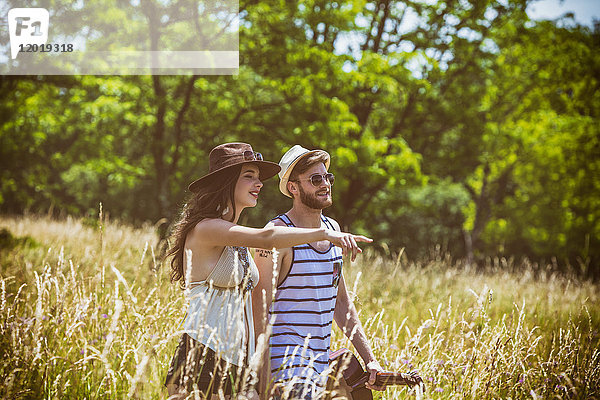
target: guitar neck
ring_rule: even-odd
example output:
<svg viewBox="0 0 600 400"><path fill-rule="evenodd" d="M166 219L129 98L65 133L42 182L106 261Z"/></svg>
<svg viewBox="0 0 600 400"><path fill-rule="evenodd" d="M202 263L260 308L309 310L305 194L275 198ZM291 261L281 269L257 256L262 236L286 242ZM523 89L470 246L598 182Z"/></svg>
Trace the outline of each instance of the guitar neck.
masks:
<svg viewBox="0 0 600 400"><path fill-rule="evenodd" d="M376 381L375 386L399 385L405 385L409 383L403 373L389 372L379 372L376 377Z"/></svg>
<svg viewBox="0 0 600 400"><path fill-rule="evenodd" d="M375 386L403 385L411 385L411 382L407 379L405 375L401 373L391 372L379 372L376 377ZM360 378L353 383L352 387L362 387L369 379L370 375L365 371Z"/></svg>
<svg viewBox="0 0 600 400"><path fill-rule="evenodd" d="M353 391L365 389L365 383L369 380L370 374L364 370L355 355L350 352L346 349L341 349L330 354L331 365L334 366L335 376L341 371L343 371L343 379L347 385L351 387ZM416 372L406 374L398 372L378 372L376 376L375 386L383 387L390 385L407 385L411 387L422 383L422 380Z"/></svg>

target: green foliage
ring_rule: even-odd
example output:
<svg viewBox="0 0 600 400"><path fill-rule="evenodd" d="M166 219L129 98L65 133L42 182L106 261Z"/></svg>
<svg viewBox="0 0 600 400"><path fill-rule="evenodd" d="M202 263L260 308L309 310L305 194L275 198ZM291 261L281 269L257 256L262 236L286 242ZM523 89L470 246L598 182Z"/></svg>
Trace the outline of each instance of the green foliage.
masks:
<svg viewBox="0 0 600 400"><path fill-rule="evenodd" d="M249 142L268 159L277 160L294 144L329 150L336 179L333 208L326 211L346 229L367 233L395 252L403 248L413 256L426 254L437 245L479 264L487 256L506 254L558 260L563 265L581 266L587 274L600 274L600 192L597 181L600 106L598 33L569 20L531 22L526 15L527 0L462 2L271 0L240 3L240 74L232 76L151 76L3 77L0 81L0 212L54 211L93 216L100 201L111 214L134 222L172 220L185 199L187 184L206 171L208 151L219 143L237 140ZM134 4L98 2L90 12L107 22L98 28L106 30L130 11L138 22L90 41L90 46L105 46L120 35L146 44L149 18ZM156 2L158 16L172 5L174 14L155 31L162 46L184 46L195 37L187 25L202 18L186 11L188 2ZM291 203L277 192L275 179L263 189L259 206L245 214L243 222L259 227ZM65 19L73 11L72 3L56 3ZM406 24L412 14L420 19L418 24ZM196 25L208 30L220 21Z"/></svg>
<svg viewBox="0 0 600 400"><path fill-rule="evenodd" d="M464 248L460 246L463 240L462 234L463 210L469 201L469 195L460 184L452 183L448 179L436 182L429 182L425 185L406 189L399 193L392 199L382 199L381 204L382 210L381 214L386 229L380 226L379 230L387 233L384 237L376 237L376 243L382 241L388 244L389 249L397 249L403 247L408 256L416 258L429 256L437 246L442 246L436 251L452 251L453 256L460 257L465 255Z"/></svg>
<svg viewBox="0 0 600 400"><path fill-rule="evenodd" d="M518 135L528 134L518 157L520 161L514 170L514 195L507 199L497 212L498 218L487 227L488 243L495 243L509 249L514 254L551 254L563 259L578 259L580 266L586 268L597 255L593 249L599 246L600 231L597 222L600 217L598 213L598 183L596 178L600 165L600 145L593 118L579 116L567 117L550 112L535 116L532 121L521 121L510 129ZM505 251L496 247L495 251Z"/></svg>
<svg viewBox="0 0 600 400"><path fill-rule="evenodd" d="M9 230L5 228L0 228L0 251L9 251L17 247L37 247L41 245L29 236L19 237L15 237Z"/></svg>
<svg viewBox="0 0 600 400"><path fill-rule="evenodd" d="M585 273L597 274L599 254L593 249L598 247L598 187L593 178L597 174L599 133L597 119L600 103L598 96L588 89L599 83L594 71L600 60L593 50L599 44L593 40L598 34L581 27L558 27L548 22L542 22L526 30L499 30L496 34L498 45L511 43L502 47L493 70L490 74L490 86L482 104L490 120L486 125L479 157L481 165L467 181L468 188L474 196L467 221L473 231L479 229L482 235L484 253L522 255L557 256L561 262L571 263Z"/></svg>

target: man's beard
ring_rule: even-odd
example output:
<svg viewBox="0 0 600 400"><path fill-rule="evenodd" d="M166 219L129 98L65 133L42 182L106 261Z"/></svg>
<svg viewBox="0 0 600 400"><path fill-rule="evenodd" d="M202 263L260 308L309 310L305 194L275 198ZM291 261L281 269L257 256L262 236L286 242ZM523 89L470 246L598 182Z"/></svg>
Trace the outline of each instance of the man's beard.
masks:
<svg viewBox="0 0 600 400"><path fill-rule="evenodd" d="M301 202L306 206L313 209L321 210L331 206L332 202L331 197L327 200L317 198L316 193L312 194L307 193L299 184L298 189L299 187L300 198Z"/></svg>

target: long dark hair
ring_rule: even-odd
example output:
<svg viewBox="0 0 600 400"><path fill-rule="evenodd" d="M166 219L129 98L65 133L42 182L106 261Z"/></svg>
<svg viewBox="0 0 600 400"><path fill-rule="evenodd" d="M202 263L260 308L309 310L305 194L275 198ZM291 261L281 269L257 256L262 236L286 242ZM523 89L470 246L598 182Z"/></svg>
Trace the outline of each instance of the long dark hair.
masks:
<svg viewBox="0 0 600 400"><path fill-rule="evenodd" d="M172 282L179 282L181 288L185 289L185 268L183 260L184 250L187 234L195 227L197 223L206 218L221 218L224 210L231 204L233 208L233 215L236 215L235 201L234 196L236 184L241 170L241 166L231 168L230 172L224 177L202 188L193 194L183 207L179 218L172 229L171 238L172 246L168 251L166 257L172 256L170 277Z"/></svg>

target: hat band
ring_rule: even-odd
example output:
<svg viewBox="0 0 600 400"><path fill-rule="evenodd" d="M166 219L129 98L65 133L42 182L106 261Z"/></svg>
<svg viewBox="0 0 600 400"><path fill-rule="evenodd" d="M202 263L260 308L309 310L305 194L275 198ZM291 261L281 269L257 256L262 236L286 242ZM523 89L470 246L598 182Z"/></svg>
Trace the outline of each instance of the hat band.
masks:
<svg viewBox="0 0 600 400"><path fill-rule="evenodd" d="M225 159L223 159L221 163L217 164L215 162L214 168L209 169L209 173L231 166L241 163L249 161L263 161L263 157L261 153L255 152L251 150L247 150L242 153L235 154L230 156Z"/></svg>

